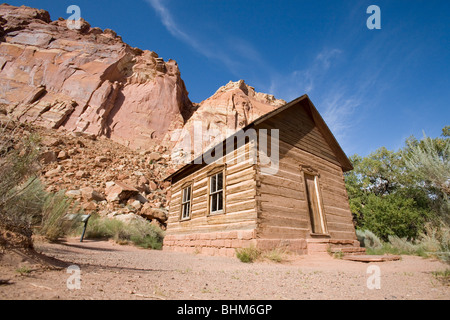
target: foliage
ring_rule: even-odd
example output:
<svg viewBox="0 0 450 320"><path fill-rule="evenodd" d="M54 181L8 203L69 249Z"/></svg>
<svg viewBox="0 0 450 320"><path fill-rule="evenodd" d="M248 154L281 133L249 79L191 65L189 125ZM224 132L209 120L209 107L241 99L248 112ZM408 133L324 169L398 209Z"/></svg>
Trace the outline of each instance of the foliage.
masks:
<svg viewBox="0 0 450 320"><path fill-rule="evenodd" d="M143 218L134 220L128 223L123 222L119 220L106 218L102 218L98 216L93 216L90 220L86 232L86 238L97 239L95 238L112 239L118 243L122 244L133 243L138 246L145 248L149 248L159 250L161 249L164 236L164 232L159 228L151 224Z"/></svg>
<svg viewBox="0 0 450 320"><path fill-rule="evenodd" d="M252 247L236 249L236 255L238 259L242 262L247 263L251 263L253 262L261 256L261 252L253 246L250 246Z"/></svg>
<svg viewBox="0 0 450 320"><path fill-rule="evenodd" d="M388 240L388 236L395 236L404 237L410 239L416 238L423 229L427 214L426 210L418 206L414 199L410 198L405 198L396 194L391 194L377 197L371 193L367 198L365 206L361 209L361 213L364 218L360 223L361 228L369 229L384 240Z"/></svg>
<svg viewBox="0 0 450 320"><path fill-rule="evenodd" d="M405 162L408 168L414 172L421 180L423 184L429 191L435 203L434 210L440 218L450 224L450 204L449 200L450 192L450 151L449 126L443 129L443 138L431 139L424 134L424 138L420 142L412 138L407 142L407 146L404 151Z"/></svg>
<svg viewBox="0 0 450 320"><path fill-rule="evenodd" d="M363 230L357 229L356 232L357 238L363 247L368 248L377 249L382 248L383 245L380 239L373 233L369 230Z"/></svg>
<svg viewBox="0 0 450 320"><path fill-rule="evenodd" d="M366 157L355 155L350 158L354 166L354 170L345 175L346 184L351 210L356 220L357 228L370 230L384 241L388 241L390 236L414 240L426 231L425 227L427 223L443 220L448 225L449 204L448 199L448 187L450 180L449 154L450 150L449 127L445 127L442 137L433 139L425 137L420 141L412 137L407 140L404 149L397 151L390 151L383 147L377 150Z"/></svg>
<svg viewBox="0 0 450 320"><path fill-rule="evenodd" d="M41 220L39 234L43 235L48 241L55 241L71 232L75 228L76 220L68 221L63 219L72 208L76 211L76 205L74 205L73 200L65 196L64 190L54 194L49 194L45 197L45 201L42 207L42 218Z"/></svg>
<svg viewBox="0 0 450 320"><path fill-rule="evenodd" d="M11 123L1 123L0 125L0 228L5 231L15 233L21 240L21 246L31 246L32 226L40 213L44 191L37 178L36 174L37 168L36 164L38 153L38 147L39 138L32 134L25 136L19 141L15 141L11 134L18 130L18 127Z"/></svg>
<svg viewBox="0 0 450 320"><path fill-rule="evenodd" d="M444 224L438 225L429 223L425 225L425 231L421 233L417 239L413 241L395 236L389 236L387 241L383 241L374 234L368 230L357 230L357 235L361 245L365 247L368 254L380 255L387 254L395 254L416 255L424 257L434 257L450 263L450 228Z"/></svg>
<svg viewBox="0 0 450 320"><path fill-rule="evenodd" d="M31 247L33 230L38 229L40 234L53 241L65 235L71 229L67 224L63 226L63 218L71 206L71 201L66 198L63 192L56 194L46 192L43 185L37 176L40 138L33 133L23 134L19 133L22 126L9 122L0 124L0 229L6 232L11 232L15 234L14 239L0 241L10 246ZM22 140L14 140L16 136L22 136Z"/></svg>
<svg viewBox="0 0 450 320"><path fill-rule="evenodd" d="M284 248L278 247L271 250L261 253L262 257L263 258L267 259L273 262L280 263L286 260L286 255L287 257L288 251Z"/></svg>
<svg viewBox="0 0 450 320"><path fill-rule="evenodd" d="M432 272L433 276L438 280L444 285L450 286L450 269L445 269L447 270L440 271L436 271Z"/></svg>

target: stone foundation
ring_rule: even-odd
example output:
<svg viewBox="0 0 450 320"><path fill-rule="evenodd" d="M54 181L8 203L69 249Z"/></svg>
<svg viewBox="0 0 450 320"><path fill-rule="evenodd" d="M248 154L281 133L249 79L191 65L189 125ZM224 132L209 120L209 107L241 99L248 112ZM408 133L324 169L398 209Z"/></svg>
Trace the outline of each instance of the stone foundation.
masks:
<svg viewBox="0 0 450 320"><path fill-rule="evenodd" d="M178 252L182 252L218 256L236 257L236 249L248 247L252 246L263 251L268 251L277 248L285 248L290 251L299 254L306 254L308 245L306 239L256 239L256 230L239 230L237 231L218 232L208 233L201 233L181 235L170 234L165 237L163 246L163 250Z"/></svg>
<svg viewBox="0 0 450 320"><path fill-rule="evenodd" d="M181 252L201 254L223 256L234 257L236 249L245 247L256 246L255 230L241 230L237 231L220 232L206 233L201 233L182 235L166 235L163 244L163 250Z"/></svg>

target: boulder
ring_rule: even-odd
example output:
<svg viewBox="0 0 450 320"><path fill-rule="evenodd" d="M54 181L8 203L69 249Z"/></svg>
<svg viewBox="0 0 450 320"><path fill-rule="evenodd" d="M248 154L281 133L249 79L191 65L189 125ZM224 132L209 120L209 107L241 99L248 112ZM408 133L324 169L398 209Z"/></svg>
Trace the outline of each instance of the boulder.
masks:
<svg viewBox="0 0 450 320"><path fill-rule="evenodd" d="M153 181L150 181L148 185L151 192L152 191L156 191L158 188L157 184Z"/></svg>
<svg viewBox="0 0 450 320"><path fill-rule="evenodd" d="M145 203L147 204L144 204L141 210L140 215L148 220L153 220L155 219L162 223L166 223L168 219L167 212L165 209L151 207L149 203Z"/></svg>
<svg viewBox="0 0 450 320"><path fill-rule="evenodd" d="M153 152L149 154L147 158L149 162L156 162L162 159L162 155L160 153L156 152Z"/></svg>
<svg viewBox="0 0 450 320"><path fill-rule="evenodd" d="M129 185L122 182L116 181L113 186L109 187L106 192L106 199L111 202L114 201L125 201L127 200L133 196L137 195L139 192L137 189Z"/></svg>
<svg viewBox="0 0 450 320"><path fill-rule="evenodd" d="M63 168L60 164L56 169L50 170L45 173L45 176L48 177L54 177L56 176L63 171Z"/></svg>
<svg viewBox="0 0 450 320"><path fill-rule="evenodd" d="M70 190L65 193L66 196L72 198L77 198L75 199L81 198L82 194L80 190Z"/></svg>
<svg viewBox="0 0 450 320"><path fill-rule="evenodd" d="M82 170L80 170L75 173L75 177L79 179L86 178L87 178L91 175L89 173Z"/></svg>
<svg viewBox="0 0 450 320"><path fill-rule="evenodd" d="M109 161L110 159L108 157L102 156L98 156L95 158L95 162L98 163L105 163Z"/></svg>
<svg viewBox="0 0 450 320"><path fill-rule="evenodd" d="M82 207L84 210L89 212L90 211L96 211L97 209L97 204L91 201L91 202L86 203L82 205Z"/></svg>
<svg viewBox="0 0 450 320"><path fill-rule="evenodd" d="M94 200L95 201L102 201L106 200L106 197L102 194L96 191L91 187L85 187L80 189L83 199L90 201Z"/></svg>
<svg viewBox="0 0 450 320"><path fill-rule="evenodd" d="M57 161L57 156L55 152L51 151L47 151L40 154L39 159L43 164L49 164Z"/></svg>
<svg viewBox="0 0 450 320"><path fill-rule="evenodd" d="M67 152L65 151L60 151L58 154L57 159L60 160L65 160L69 158L69 156Z"/></svg>

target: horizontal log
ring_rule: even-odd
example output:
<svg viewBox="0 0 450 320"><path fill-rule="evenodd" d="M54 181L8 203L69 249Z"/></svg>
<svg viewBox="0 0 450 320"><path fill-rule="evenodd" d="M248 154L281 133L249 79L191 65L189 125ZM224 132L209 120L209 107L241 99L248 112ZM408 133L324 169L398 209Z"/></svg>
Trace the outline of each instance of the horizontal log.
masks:
<svg viewBox="0 0 450 320"><path fill-rule="evenodd" d="M230 214L231 213L244 211L252 209L256 211L256 203L254 199L253 199L245 201L239 202L238 202L231 204L227 202L226 207L226 214Z"/></svg>
<svg viewBox="0 0 450 320"><path fill-rule="evenodd" d="M278 187L263 183L259 188L260 193L261 191L261 196L264 197L264 195L271 195L281 197L285 201L289 201L289 199L304 200L305 200L305 198L304 193L299 190L292 190L292 189L279 186Z"/></svg>
<svg viewBox="0 0 450 320"><path fill-rule="evenodd" d="M227 194L226 202L232 204L232 203L244 201L252 199L253 201L255 198L256 192L254 188L236 193L231 193Z"/></svg>
<svg viewBox="0 0 450 320"><path fill-rule="evenodd" d="M248 180L238 183L226 187L226 195L238 193L243 191L252 190L256 189L256 181L254 180Z"/></svg>
<svg viewBox="0 0 450 320"><path fill-rule="evenodd" d="M269 215L267 216L261 216L258 220L259 226L263 228L266 226L277 227L288 227L304 229L308 229L310 225L309 221L293 217L287 218L289 217L284 217L273 215Z"/></svg>
<svg viewBox="0 0 450 320"><path fill-rule="evenodd" d="M310 232L308 229L304 229L284 227L275 227L266 226L266 227L257 229L257 237L267 239L305 239Z"/></svg>

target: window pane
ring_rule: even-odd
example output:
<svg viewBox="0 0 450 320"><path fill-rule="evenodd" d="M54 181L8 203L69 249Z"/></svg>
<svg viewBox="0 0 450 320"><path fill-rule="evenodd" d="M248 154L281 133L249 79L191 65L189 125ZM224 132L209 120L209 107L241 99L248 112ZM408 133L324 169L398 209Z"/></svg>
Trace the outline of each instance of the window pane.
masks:
<svg viewBox="0 0 450 320"><path fill-rule="evenodd" d="M217 191L216 186L216 182L217 176L215 175L211 177L211 183L210 181L211 188L211 192L215 192Z"/></svg>
<svg viewBox="0 0 450 320"><path fill-rule="evenodd" d="M191 199L191 187L188 187L186 190L187 194L186 197L186 201L190 201Z"/></svg>
<svg viewBox="0 0 450 320"><path fill-rule="evenodd" d="M183 204L186 200L186 192L185 191L187 190L183 189L182 196L182 202Z"/></svg>
<svg viewBox="0 0 450 320"><path fill-rule="evenodd" d="M190 203L189 203L187 204L186 205L186 213L185 218L189 218L190 216Z"/></svg>
<svg viewBox="0 0 450 320"><path fill-rule="evenodd" d="M219 173L217 177L218 182L218 186L217 191L222 190L223 188L223 173Z"/></svg>
<svg viewBox="0 0 450 320"><path fill-rule="evenodd" d="M223 209L223 192L219 192L221 193L218 193L218 211L224 210Z"/></svg>
<svg viewBox="0 0 450 320"><path fill-rule="evenodd" d="M215 194L211 196L211 212L216 212L218 210L217 207L217 194Z"/></svg>

